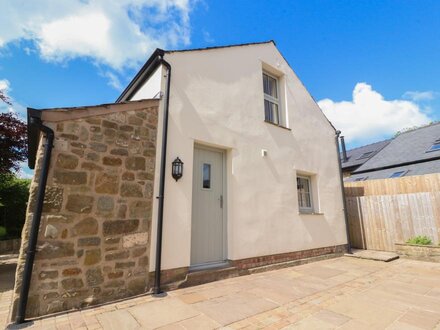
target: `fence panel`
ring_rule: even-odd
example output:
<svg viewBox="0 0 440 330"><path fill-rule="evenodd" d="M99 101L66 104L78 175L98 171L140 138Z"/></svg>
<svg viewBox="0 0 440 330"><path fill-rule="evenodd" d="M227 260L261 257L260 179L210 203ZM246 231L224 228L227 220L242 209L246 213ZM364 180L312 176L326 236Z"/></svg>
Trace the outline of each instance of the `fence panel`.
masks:
<svg viewBox="0 0 440 330"><path fill-rule="evenodd" d="M345 183L345 188L351 245L356 248L389 251L395 251L394 243L402 243L412 237L419 235L425 235L431 238L434 244L438 244L440 240L440 174L431 174L427 175L398 178Z"/></svg>

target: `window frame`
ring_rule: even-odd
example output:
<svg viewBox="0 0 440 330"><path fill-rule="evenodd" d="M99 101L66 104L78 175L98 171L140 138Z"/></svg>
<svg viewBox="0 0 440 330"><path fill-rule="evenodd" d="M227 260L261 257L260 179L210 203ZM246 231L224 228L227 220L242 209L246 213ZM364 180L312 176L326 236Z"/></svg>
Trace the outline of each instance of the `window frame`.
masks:
<svg viewBox="0 0 440 330"><path fill-rule="evenodd" d="M283 127L281 114L282 112L281 105L280 84L280 78L270 73L266 70L262 70L263 89L263 93L264 99L263 103L264 113L264 118L265 122L266 122L279 126ZM268 76L270 78L274 79L276 84L276 88L277 98L276 98L271 95L265 93L264 88L264 75ZM272 103L277 105L277 122L266 119L266 112L265 101ZM273 112L271 115L273 116Z"/></svg>
<svg viewBox="0 0 440 330"><path fill-rule="evenodd" d="M297 175L297 180L296 184L297 184L298 204L299 212L302 213L314 213L314 204L313 197L312 182L312 178L311 176L303 175ZM300 192L298 188L298 179L303 179L307 180L309 191L310 207L303 207L300 205L300 201L299 196Z"/></svg>
<svg viewBox="0 0 440 330"><path fill-rule="evenodd" d="M440 138L434 141L434 142L429 148L426 152L433 152L440 151Z"/></svg>

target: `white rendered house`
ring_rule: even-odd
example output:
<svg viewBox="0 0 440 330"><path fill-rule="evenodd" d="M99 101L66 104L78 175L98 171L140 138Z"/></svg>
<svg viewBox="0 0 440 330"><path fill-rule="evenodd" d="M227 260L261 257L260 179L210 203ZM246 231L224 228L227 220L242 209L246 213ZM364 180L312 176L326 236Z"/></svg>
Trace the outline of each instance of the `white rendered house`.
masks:
<svg viewBox="0 0 440 330"><path fill-rule="evenodd" d="M347 242L335 130L277 48L274 41L261 43L178 51L156 51L119 98L120 102L163 97L164 102L160 102L157 146L162 145L164 110L168 106L168 123L164 179L164 201L162 220L158 220L158 202L153 206L150 259L150 272L155 270L157 227L158 221L163 221L161 270L182 274L188 271L226 265L245 268L306 257L344 252ZM161 151L157 149L154 196L160 196ZM172 176L172 163L177 157L184 162L182 178L175 180Z"/></svg>

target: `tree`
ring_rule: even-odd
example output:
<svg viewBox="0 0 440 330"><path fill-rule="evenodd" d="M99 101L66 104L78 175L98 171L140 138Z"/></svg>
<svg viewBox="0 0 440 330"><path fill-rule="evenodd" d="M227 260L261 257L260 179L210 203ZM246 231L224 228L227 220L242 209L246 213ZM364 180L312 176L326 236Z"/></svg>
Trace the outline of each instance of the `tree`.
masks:
<svg viewBox="0 0 440 330"><path fill-rule="evenodd" d="M7 104L9 105L13 105L12 104L9 99L4 93L1 89L0 91L0 100L1 100Z"/></svg>
<svg viewBox="0 0 440 330"><path fill-rule="evenodd" d="M0 113L0 173L10 173L18 171L20 167L19 163L27 159L27 131L26 124L13 113Z"/></svg>

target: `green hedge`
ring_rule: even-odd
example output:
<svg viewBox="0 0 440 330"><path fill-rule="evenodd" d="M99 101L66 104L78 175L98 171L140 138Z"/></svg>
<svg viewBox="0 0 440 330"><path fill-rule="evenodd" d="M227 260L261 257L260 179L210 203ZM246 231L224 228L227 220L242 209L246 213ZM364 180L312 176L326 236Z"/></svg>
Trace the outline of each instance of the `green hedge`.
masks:
<svg viewBox="0 0 440 330"><path fill-rule="evenodd" d="M20 179L10 174L0 174L0 226L5 228L6 233L2 236L0 232L0 239L8 239L21 237L21 233L25 220L26 211L29 194L29 188L31 180L27 179Z"/></svg>

